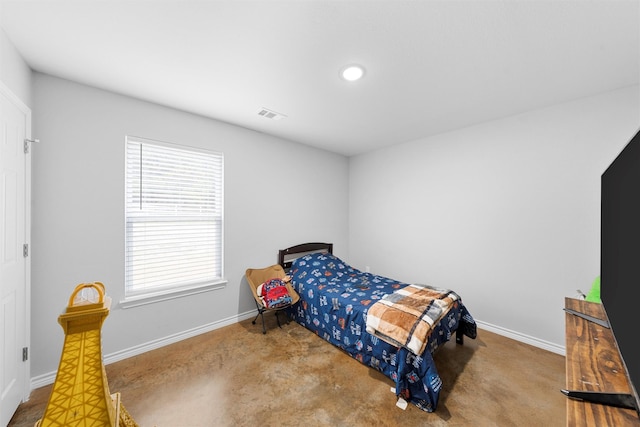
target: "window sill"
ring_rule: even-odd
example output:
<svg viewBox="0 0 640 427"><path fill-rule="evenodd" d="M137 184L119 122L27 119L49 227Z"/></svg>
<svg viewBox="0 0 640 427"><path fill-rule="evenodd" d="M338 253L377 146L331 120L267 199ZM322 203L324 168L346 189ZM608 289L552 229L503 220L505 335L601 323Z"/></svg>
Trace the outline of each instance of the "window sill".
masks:
<svg viewBox="0 0 640 427"><path fill-rule="evenodd" d="M223 279L223 280L211 283L175 290L169 290L137 296L130 297L120 301L119 304L120 308L125 309L174 299L206 292L222 289L226 288L227 281Z"/></svg>

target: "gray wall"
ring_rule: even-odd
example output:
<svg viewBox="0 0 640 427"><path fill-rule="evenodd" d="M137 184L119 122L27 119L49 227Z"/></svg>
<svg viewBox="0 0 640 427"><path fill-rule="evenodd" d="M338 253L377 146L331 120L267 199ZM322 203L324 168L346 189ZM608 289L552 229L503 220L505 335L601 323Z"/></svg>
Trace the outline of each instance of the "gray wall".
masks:
<svg viewBox="0 0 640 427"><path fill-rule="evenodd" d="M220 122L103 91L39 73L34 73L34 136L42 140L33 153L32 277L32 377L46 376L49 381L57 368L64 334L56 321L75 286L83 282L102 281L114 303L103 328L103 353L106 357L149 345L194 330L212 329L253 314L255 304L243 276L246 268L268 266L277 262L277 249L308 241L330 241L335 243L337 253L347 254L348 182L348 158ZM117 303L124 297L124 146L126 134L220 151L225 155L225 273L228 283L225 289L122 310Z"/></svg>
<svg viewBox="0 0 640 427"><path fill-rule="evenodd" d="M32 107L31 70L22 58L6 35L3 29L0 26L0 82L10 89L12 93L30 108ZM2 2L0 2L0 14L2 11Z"/></svg>
<svg viewBox="0 0 640 427"><path fill-rule="evenodd" d="M576 296L576 290L588 291L599 270L600 175L640 127L639 87L620 90L403 144L350 158L349 259L352 265L409 282L426 283L457 290L473 316L486 328L561 353L564 346L564 296Z"/></svg>

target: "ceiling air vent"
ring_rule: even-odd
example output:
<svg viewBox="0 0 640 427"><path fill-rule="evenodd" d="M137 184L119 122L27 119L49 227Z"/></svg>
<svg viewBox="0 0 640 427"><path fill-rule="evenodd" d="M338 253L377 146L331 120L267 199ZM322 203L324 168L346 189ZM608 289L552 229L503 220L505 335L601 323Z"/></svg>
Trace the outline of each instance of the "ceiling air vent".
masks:
<svg viewBox="0 0 640 427"><path fill-rule="evenodd" d="M262 116L269 119L276 120L280 120L286 118L287 116L283 114L264 108L262 108L258 111L258 115Z"/></svg>

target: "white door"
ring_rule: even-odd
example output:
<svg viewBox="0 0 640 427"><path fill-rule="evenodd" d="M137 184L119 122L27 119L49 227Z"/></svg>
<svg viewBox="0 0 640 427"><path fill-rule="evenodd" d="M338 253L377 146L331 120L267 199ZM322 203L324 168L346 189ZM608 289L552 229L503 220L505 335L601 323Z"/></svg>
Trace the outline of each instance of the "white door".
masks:
<svg viewBox="0 0 640 427"><path fill-rule="evenodd" d="M29 373L28 362L23 361L23 348L28 346L28 325L29 263L24 251L24 245L28 242L29 234L30 194L30 154L25 154L24 141L30 133L30 111L0 82L0 426L7 425L19 404L29 393Z"/></svg>

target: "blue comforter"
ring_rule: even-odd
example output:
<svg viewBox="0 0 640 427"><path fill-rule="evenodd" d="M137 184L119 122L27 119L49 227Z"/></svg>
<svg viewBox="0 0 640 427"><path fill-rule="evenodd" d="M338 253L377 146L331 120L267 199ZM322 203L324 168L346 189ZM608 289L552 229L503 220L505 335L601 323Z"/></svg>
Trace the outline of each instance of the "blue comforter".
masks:
<svg viewBox="0 0 640 427"><path fill-rule="evenodd" d="M295 259L289 272L294 288L300 295L300 302L289 310L289 317L343 350L357 360L383 373L396 383L396 394L425 411L432 412L436 409L442 384L431 354L440 345L450 340L454 332L459 328L470 338L476 338L476 324L461 301L457 301L449 312L437 323L430 336L426 350L419 356L403 348L395 347L366 332L366 316L368 308L386 295L408 285L397 281L357 270L331 254L314 253Z"/></svg>

